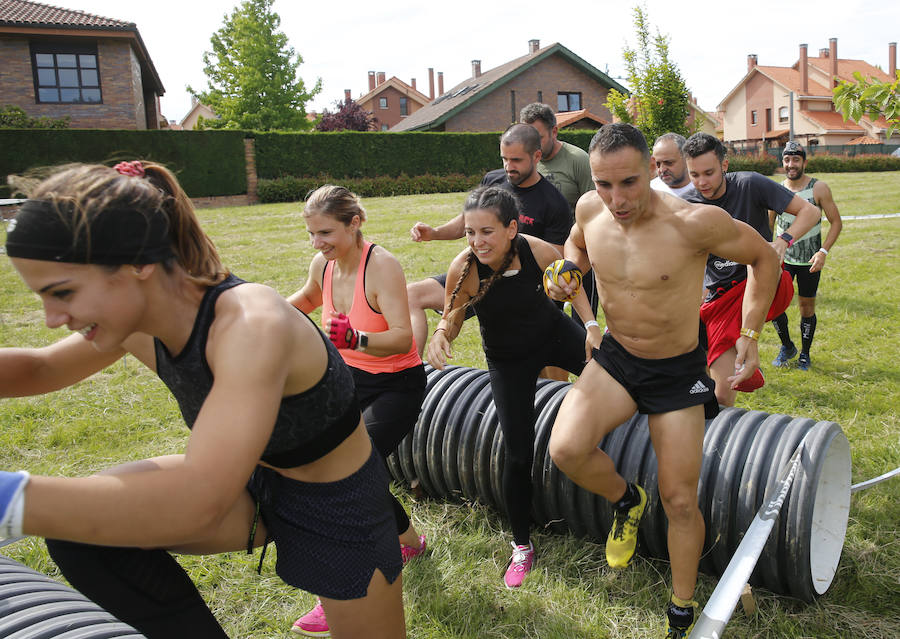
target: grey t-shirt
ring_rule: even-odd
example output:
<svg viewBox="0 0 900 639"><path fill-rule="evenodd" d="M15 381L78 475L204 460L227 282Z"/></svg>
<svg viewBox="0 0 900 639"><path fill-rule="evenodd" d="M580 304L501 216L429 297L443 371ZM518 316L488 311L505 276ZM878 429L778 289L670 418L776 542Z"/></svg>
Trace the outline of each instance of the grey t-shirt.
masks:
<svg viewBox="0 0 900 639"><path fill-rule="evenodd" d="M743 171L725 174L726 190L723 196L715 200L707 200L696 189L687 193L682 197L689 202L715 205L725 210L735 219L747 223L759 232L762 237L768 241L772 242L772 232L769 225L768 210L784 211L794 196L793 192L783 186L756 172ZM746 266L711 254L708 257L704 285L713 295L719 287L727 288L747 278Z"/></svg>

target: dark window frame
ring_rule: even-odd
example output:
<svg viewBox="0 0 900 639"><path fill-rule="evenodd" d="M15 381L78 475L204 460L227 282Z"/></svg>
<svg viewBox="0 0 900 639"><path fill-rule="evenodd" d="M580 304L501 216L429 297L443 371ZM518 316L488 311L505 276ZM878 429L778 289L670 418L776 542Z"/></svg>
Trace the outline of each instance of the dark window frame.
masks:
<svg viewBox="0 0 900 639"><path fill-rule="evenodd" d="M568 91L557 91L557 110L558 112L579 110L584 108L583 97L582 92ZM577 108L572 108L572 98L577 97ZM562 108L561 99L565 99L566 107L565 109Z"/></svg>
<svg viewBox="0 0 900 639"><path fill-rule="evenodd" d="M31 40L30 49L35 97L35 102L39 104L69 104L102 105L104 101L99 58L96 43L87 44L83 42ZM64 84L61 78L60 70L69 72L74 71L76 80L74 84ZM61 64L60 56L75 56L74 66ZM78 99L63 99L62 92L65 91L77 91ZM54 83L47 83L40 71L52 71ZM84 99L85 91L96 91L98 100ZM38 56L48 56L53 56L52 66L41 60L40 65ZM91 73L96 74L96 84L91 84L84 76ZM56 91L57 99L47 99L46 91ZM82 58L92 58L93 66L88 65L90 61Z"/></svg>
<svg viewBox="0 0 900 639"><path fill-rule="evenodd" d="M409 99L405 97L400 97L399 102L400 116L409 116L409 109L408 107Z"/></svg>
<svg viewBox="0 0 900 639"><path fill-rule="evenodd" d="M758 114L757 110L751 110L751 126L756 126L758 123Z"/></svg>
<svg viewBox="0 0 900 639"><path fill-rule="evenodd" d="M388 98L386 97L379 97L379 109L384 110L385 110L389 108L388 103Z"/></svg>

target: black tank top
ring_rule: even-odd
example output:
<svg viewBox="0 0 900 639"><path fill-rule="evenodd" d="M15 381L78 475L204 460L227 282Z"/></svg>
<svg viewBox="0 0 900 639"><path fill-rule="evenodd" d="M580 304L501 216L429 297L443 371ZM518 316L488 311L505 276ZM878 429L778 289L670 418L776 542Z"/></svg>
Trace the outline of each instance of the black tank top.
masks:
<svg viewBox="0 0 900 639"><path fill-rule="evenodd" d="M543 290L543 273L536 261L527 240L520 234L516 236L518 255L521 267L518 273L498 278L480 301L473 305L479 321L484 350L487 357L498 358L520 357L523 350L546 339L557 316L561 312ZM476 260L477 271L480 281L490 277L494 270Z"/></svg>
<svg viewBox="0 0 900 639"><path fill-rule="evenodd" d="M273 467L288 468L312 462L334 449L358 426L360 412L352 376L336 348L316 327L328 354L327 368L322 378L311 388L301 393L282 398L272 434L261 459ZM192 332L182 352L173 356L159 339L154 338L157 374L173 394L188 427L192 428L202 406L212 387L213 375L206 359L206 347L209 329L215 317L215 303L222 292L246 282L230 274L224 281L207 289L199 307ZM308 322L315 324L301 312Z"/></svg>

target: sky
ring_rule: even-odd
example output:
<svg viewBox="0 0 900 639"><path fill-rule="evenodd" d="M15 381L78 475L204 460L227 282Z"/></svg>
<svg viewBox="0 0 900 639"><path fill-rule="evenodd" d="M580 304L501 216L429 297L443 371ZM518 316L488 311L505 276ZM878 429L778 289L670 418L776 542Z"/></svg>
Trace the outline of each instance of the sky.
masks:
<svg viewBox="0 0 900 639"><path fill-rule="evenodd" d="M368 91L368 71L384 72L408 83L416 77L418 89L428 95L428 68L443 72L445 90L472 76L472 60L480 60L483 72L526 54L530 39L538 39L542 47L557 42L627 87L623 48L636 46L633 19L634 2L612 2L601 0L570 0L564 3L540 2L499 3L465 0L442 3L402 0L386 3L357 0L340 0L335 4L290 0L275 0L273 7L293 49L304 59L297 72L309 88L321 77L323 90L307 107L307 111L320 111L343 99L345 88L356 98ZM807 43L810 57L829 45L829 38L838 38L838 58L861 59L887 70L889 42L900 41L900 5L882 0L828 0L808 1L760 0L745 3L647 0L644 4L653 35L658 31L669 38L670 56L701 107L712 112L747 73L747 54L756 54L760 65L791 67L799 58L799 44ZM202 59L213 35L240 0L124 2L117 0L47 0L49 4L136 23L166 91L161 101L164 117L179 122L192 107L187 85L199 91L207 88Z"/></svg>

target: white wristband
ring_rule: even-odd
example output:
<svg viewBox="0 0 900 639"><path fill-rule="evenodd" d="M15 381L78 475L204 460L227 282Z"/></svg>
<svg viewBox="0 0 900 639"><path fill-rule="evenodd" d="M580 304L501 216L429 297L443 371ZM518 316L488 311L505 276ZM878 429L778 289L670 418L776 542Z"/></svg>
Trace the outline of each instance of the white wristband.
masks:
<svg viewBox="0 0 900 639"><path fill-rule="evenodd" d="M822 247L818 249L818 252L820 252L827 256L828 254L828 250L823 247Z"/></svg>
<svg viewBox="0 0 900 639"><path fill-rule="evenodd" d="M584 326L585 330L589 329L591 327L599 326L599 323L595 320L590 320L587 322L585 322Z"/></svg>

